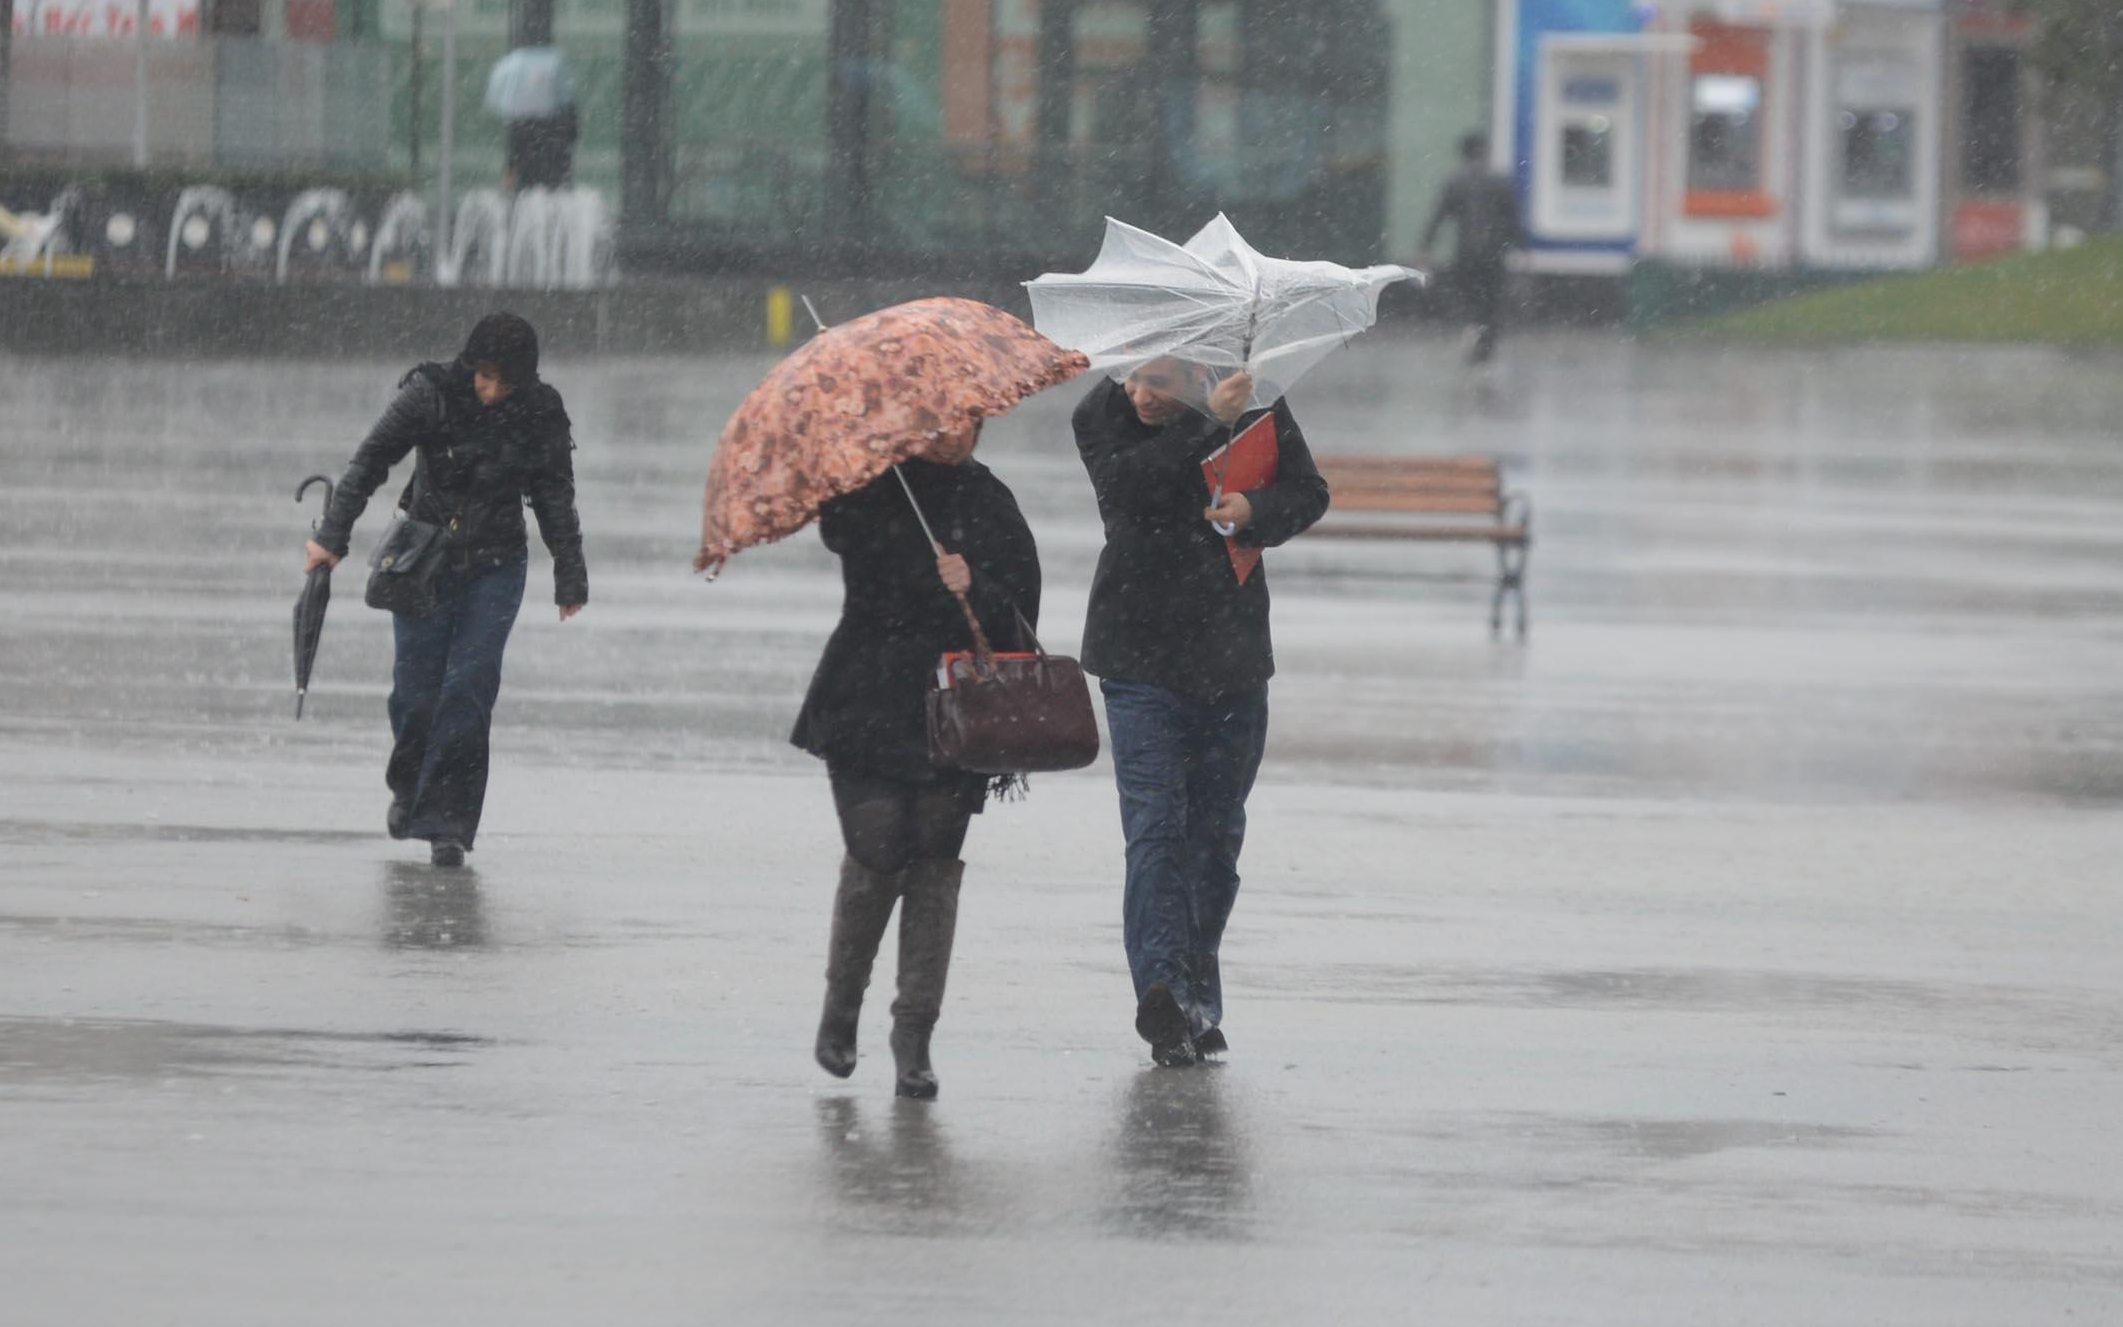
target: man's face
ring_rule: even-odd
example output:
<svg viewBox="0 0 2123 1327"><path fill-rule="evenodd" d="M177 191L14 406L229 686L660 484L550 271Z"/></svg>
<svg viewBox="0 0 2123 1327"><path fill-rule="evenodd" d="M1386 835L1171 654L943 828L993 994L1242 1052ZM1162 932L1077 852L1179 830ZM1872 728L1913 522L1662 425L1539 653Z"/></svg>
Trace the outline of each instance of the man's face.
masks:
<svg viewBox="0 0 2123 1327"><path fill-rule="evenodd" d="M1125 389L1140 421L1147 425L1160 427L1190 408L1180 396L1191 384L1188 366L1169 358L1162 358L1144 365L1131 374L1125 384Z"/></svg>

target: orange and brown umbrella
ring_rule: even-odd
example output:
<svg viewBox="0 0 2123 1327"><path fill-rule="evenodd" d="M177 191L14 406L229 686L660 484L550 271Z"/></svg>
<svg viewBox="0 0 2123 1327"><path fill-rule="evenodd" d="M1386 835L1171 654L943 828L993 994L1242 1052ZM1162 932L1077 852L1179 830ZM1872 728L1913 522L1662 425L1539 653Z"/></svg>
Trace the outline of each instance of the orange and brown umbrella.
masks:
<svg viewBox="0 0 2123 1327"><path fill-rule="evenodd" d="M971 451L980 420L1005 413L1021 400L1084 372L1089 362L1079 352L1064 350L1010 314L975 301L933 297L895 306L823 330L769 373L727 422L708 471L701 545L692 565L699 571L718 569L734 552L795 533L815 518L822 502L862 487L905 459L956 460Z"/></svg>

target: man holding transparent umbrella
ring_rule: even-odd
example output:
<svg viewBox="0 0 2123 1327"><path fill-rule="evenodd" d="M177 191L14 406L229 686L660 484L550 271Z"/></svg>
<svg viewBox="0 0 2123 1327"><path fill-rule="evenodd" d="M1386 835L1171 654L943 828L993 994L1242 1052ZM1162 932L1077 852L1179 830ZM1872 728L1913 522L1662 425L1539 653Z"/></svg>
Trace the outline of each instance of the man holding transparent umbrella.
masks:
<svg viewBox="0 0 2123 1327"><path fill-rule="evenodd" d="M1214 496L1205 486L1203 462L1264 411L1243 413L1255 383L1244 371L1217 381L1200 365L1167 356L1142 365L1123 382L1102 379L1073 413L1075 440L1094 487L1106 534L1091 593L1081 662L1102 684L1126 841L1124 939L1137 997L1136 1029L1160 1065L1183 1065L1226 1049L1219 953L1239 885L1237 865L1245 834L1245 806L1264 752L1268 719L1267 682L1274 671L1265 567L1239 579L1220 527L1244 549L1277 546L1312 526L1328 507L1328 491L1286 402L1273 403L1278 454L1276 478L1263 488Z"/></svg>
<svg viewBox="0 0 2123 1327"><path fill-rule="evenodd" d="M1221 214L1181 245L1109 217L1099 256L1083 273L1046 273L1026 284L1038 330L1107 374L1074 412L1075 440L1094 487L1106 535L1091 594L1082 661L1104 690L1126 842L1124 937L1137 997L1136 1027L1160 1065L1186 1064L1224 1049L1220 945L1236 895L1247 800L1266 744L1268 680L1274 672L1266 572L1259 553L1307 530L1327 510L1329 494L1283 395L1300 376L1375 322L1382 288L1421 275L1394 265L1360 268L1263 256ZM1273 439L1246 432L1272 419Z"/></svg>

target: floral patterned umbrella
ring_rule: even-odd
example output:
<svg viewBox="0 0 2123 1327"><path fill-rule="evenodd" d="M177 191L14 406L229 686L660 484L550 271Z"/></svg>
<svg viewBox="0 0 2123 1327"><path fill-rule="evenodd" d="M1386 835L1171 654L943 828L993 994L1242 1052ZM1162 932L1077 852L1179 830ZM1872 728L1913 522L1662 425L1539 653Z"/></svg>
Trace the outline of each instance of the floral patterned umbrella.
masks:
<svg viewBox="0 0 2123 1327"><path fill-rule="evenodd" d="M1089 366L1084 354L1062 349L1016 318L988 305L956 298L931 298L898 305L826 329L770 372L727 422L709 468L697 570L713 572L734 552L795 533L815 518L821 503L870 483L894 464L912 457L951 461L971 452L979 420L1004 413L1024 398L1077 376Z"/></svg>

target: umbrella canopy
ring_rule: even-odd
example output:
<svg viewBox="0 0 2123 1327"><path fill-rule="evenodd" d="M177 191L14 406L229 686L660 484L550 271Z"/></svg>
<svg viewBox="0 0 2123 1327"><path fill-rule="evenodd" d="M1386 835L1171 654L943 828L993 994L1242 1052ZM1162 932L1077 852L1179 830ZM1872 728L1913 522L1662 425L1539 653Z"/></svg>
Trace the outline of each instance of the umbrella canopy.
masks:
<svg viewBox="0 0 2123 1327"><path fill-rule="evenodd" d="M489 76L484 99L487 110L504 119L540 118L554 115L573 104L572 81L561 51L552 46L524 46L508 52L497 61Z"/></svg>
<svg viewBox="0 0 2123 1327"><path fill-rule="evenodd" d="M331 594L331 565L321 564L308 574L293 611L294 668L296 691L295 719L300 720ZM314 475L305 479L297 488L295 498L299 504L311 484L324 484L325 506L329 511L334 488L333 482L325 475Z"/></svg>
<svg viewBox="0 0 2123 1327"><path fill-rule="evenodd" d="M1271 405L1308 369L1374 323L1380 292L1391 283L1424 278L1412 269L1391 265L1352 269L1328 262L1273 259L1259 254L1221 213L1182 246L1109 217L1100 254L1085 273L1047 273L1027 283L1037 329L1057 343L1086 353L1092 366L1121 380L1150 360L1171 356L1207 366L1219 376L1243 369L1254 375L1253 409ZM1205 400L1210 382L1197 388Z"/></svg>
<svg viewBox="0 0 2123 1327"><path fill-rule="evenodd" d="M859 489L900 461L916 457L952 461L971 452L979 420L1004 413L1024 398L1076 376L1087 368L1085 356L1059 347L1004 311L966 299L931 298L891 307L824 330L770 372L727 422L709 468L697 570L709 571L743 548L782 538L806 526L826 500Z"/></svg>

